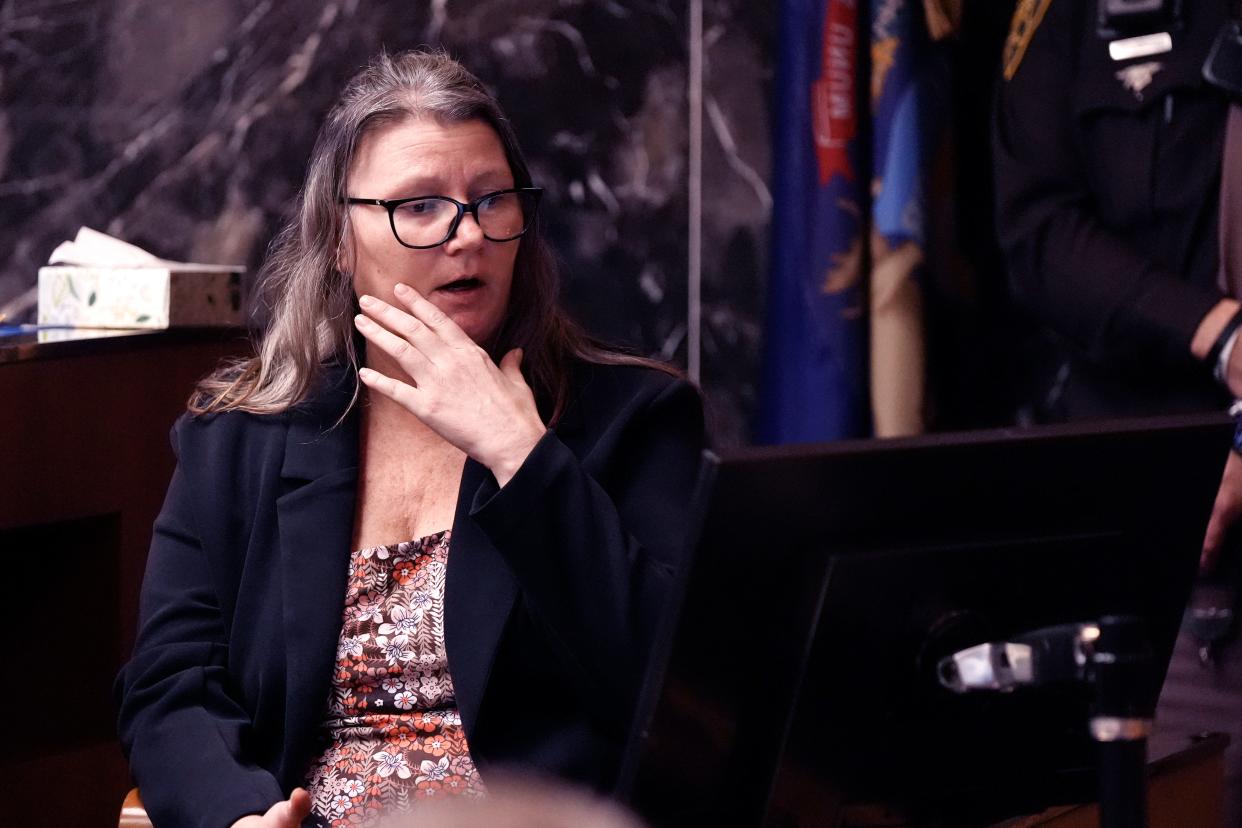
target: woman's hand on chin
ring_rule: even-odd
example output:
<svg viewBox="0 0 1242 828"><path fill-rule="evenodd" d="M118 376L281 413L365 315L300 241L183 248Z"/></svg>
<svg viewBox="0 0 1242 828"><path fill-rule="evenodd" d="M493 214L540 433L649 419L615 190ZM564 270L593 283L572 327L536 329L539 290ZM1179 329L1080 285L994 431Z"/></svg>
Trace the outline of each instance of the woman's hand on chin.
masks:
<svg viewBox="0 0 1242 828"><path fill-rule="evenodd" d="M501 487L509 481L547 429L538 413L533 393L520 371L521 352L518 348L504 355L499 366L446 314L407 285L397 285L397 296L407 305L408 313L371 296L359 297L363 314L354 319L359 332L373 345L394 359L413 384L363 368L359 377L367 387L399 403L447 441L490 469Z"/></svg>
<svg viewBox="0 0 1242 828"><path fill-rule="evenodd" d="M311 798L303 788L295 788L288 800L278 802L262 815L249 815L233 823L232 828L299 828L303 819L310 814Z"/></svg>

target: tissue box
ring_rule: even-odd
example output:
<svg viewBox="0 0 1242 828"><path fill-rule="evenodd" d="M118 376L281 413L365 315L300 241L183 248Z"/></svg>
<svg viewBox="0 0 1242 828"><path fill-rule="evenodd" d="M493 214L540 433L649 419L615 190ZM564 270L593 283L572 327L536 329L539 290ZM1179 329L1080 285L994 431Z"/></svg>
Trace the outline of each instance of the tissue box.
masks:
<svg viewBox="0 0 1242 828"><path fill-rule="evenodd" d="M238 326L242 324L240 281L243 268L228 266L170 265L127 267L103 267L72 265L51 265L40 268L38 283L38 324L112 328L163 328L183 326Z"/></svg>

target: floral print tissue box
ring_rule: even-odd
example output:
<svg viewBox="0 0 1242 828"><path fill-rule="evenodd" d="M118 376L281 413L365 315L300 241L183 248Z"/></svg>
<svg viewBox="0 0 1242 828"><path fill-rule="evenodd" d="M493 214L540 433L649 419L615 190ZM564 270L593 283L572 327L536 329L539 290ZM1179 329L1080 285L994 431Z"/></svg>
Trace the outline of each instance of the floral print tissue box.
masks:
<svg viewBox="0 0 1242 828"><path fill-rule="evenodd" d="M170 264L166 266L108 267L69 265L52 265L39 268L37 324L111 328L160 328L191 326L238 326L242 324L240 278L245 269L232 266Z"/></svg>

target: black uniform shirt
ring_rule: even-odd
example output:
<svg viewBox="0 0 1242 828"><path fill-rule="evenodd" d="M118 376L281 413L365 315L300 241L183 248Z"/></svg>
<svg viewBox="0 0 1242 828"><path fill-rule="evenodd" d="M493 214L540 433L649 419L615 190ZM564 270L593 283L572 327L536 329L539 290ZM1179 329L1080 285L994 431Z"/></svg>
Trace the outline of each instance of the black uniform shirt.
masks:
<svg viewBox="0 0 1242 828"><path fill-rule="evenodd" d="M1182 28L1171 32L1174 48L1166 53L1113 61L1108 42L1095 32L1095 3L1088 0L1023 0L1007 47L1006 72L999 89L994 128L998 231L1011 282L1020 301L1077 348L1070 360L1083 405L1069 415L1150 413L1220 404L1224 393L1212 385L1210 368L1193 360L1188 349L1197 325L1222 295L1216 286L1219 179L1227 97L1202 79L1201 68L1216 34L1227 18L1226 0L1185 1Z"/></svg>

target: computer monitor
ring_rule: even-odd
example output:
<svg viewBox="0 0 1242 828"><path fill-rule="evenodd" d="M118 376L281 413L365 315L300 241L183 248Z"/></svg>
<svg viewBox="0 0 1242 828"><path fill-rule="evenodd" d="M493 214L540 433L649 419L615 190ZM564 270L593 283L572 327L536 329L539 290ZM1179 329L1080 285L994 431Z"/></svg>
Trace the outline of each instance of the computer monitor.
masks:
<svg viewBox="0 0 1242 828"><path fill-rule="evenodd" d="M958 649L1061 623L1099 620L1105 614L1133 614L1145 620L1157 665L1152 701L1163 678L1195 572L1204 529L1229 445L1232 423L1220 414L741 451L710 460L700 491L697 542L655 655L622 774L621 795L653 824L819 824L843 802L882 802L910 814L932 812L970 822L1092 797L1094 752L1086 731L1089 690L1080 684L1026 689L1006 694L955 696L936 682L936 663Z"/></svg>

